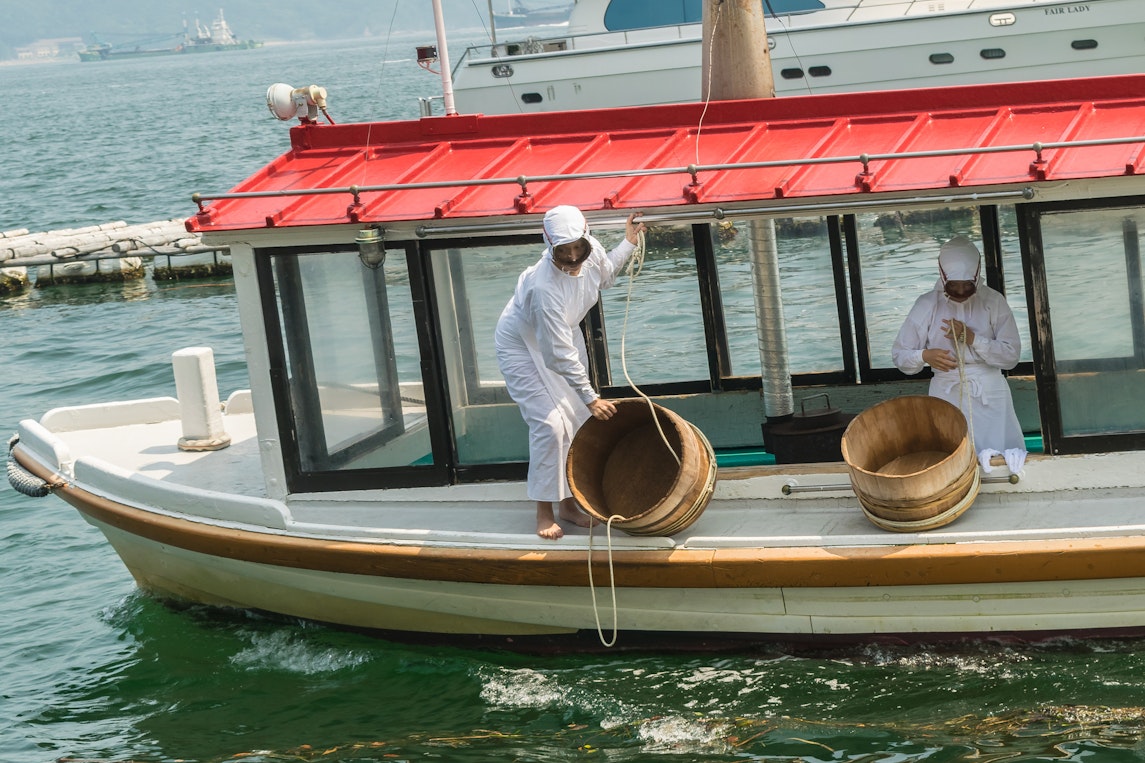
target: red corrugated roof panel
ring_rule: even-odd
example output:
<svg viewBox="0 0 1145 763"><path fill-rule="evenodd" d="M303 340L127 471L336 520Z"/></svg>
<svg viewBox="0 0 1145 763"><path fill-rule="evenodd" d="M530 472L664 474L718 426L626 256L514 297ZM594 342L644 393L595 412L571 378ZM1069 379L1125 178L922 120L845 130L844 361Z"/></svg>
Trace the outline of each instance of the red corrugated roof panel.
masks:
<svg viewBox="0 0 1145 763"><path fill-rule="evenodd" d="M1145 130L1145 74L1091 79L801 97L530 115L432 117L414 121L360 125L303 125L291 129L292 149L228 193L208 198L204 212L188 220L188 228L198 231L507 216L541 212L558 204L574 204L586 210L735 204L787 199L829 198L886 192L925 192L950 188L1025 184L1033 181L1120 175L1141 171L1145 156L1141 140L1114 145L1046 147L1038 159L1032 145L1141 137ZM1021 146L1022 150L990 153L973 148ZM695 184L686 168L700 165ZM359 188L357 206L350 187Z"/></svg>

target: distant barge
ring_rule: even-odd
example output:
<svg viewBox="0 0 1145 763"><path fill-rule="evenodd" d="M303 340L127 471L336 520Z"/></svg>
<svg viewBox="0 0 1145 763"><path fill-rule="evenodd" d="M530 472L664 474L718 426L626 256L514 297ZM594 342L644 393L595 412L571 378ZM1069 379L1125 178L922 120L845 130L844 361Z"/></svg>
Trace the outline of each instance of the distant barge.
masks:
<svg viewBox="0 0 1145 763"><path fill-rule="evenodd" d="M120 58L167 55L252 49L264 45L261 41L237 39L224 18L221 8L219 14L209 27L203 27L196 18L194 35L186 27L180 44L169 47L147 47L140 44L115 46L108 43L98 42L78 51L79 59L86 62Z"/></svg>

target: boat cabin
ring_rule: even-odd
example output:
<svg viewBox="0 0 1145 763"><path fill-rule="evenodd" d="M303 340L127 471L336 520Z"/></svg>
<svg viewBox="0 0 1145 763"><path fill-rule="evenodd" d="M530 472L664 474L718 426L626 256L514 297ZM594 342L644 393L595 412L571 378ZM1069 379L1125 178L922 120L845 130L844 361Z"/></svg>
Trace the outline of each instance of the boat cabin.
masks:
<svg viewBox="0 0 1145 763"><path fill-rule="evenodd" d="M876 98L861 93L574 112L561 115L450 116L391 123L324 125L308 121L291 129L291 149L227 194L203 195L187 226L210 243L231 246L261 452L270 495L524 479L528 431L500 378L493 349L493 328L522 271L542 255L541 216L558 203L579 206L607 248L621 240L625 216L641 210L650 228L642 271L608 291L584 324L594 381L605 397L634 397L634 386L701 429L724 465L772 462L764 426L831 408L853 413L893 396L926 393L926 374L907 378L890 363L890 345L916 297L935 285L938 245L954 235L967 235L980 246L987 283L1005 294L1023 330L1022 360L1008 377L1031 451L1051 455L1145 448L1145 303L1142 262L1145 202L1145 75L936 89Z"/></svg>

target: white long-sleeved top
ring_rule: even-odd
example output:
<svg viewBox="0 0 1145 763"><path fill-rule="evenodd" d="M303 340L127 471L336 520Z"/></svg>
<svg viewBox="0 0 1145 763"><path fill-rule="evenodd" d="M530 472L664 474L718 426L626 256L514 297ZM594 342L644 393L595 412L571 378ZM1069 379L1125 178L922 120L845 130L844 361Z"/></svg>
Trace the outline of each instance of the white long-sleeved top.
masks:
<svg viewBox="0 0 1145 763"><path fill-rule="evenodd" d="M594 238L588 237L592 251L576 276L563 273L552 259L551 249L546 249L539 261L521 273L514 293L499 318L495 335L498 363L511 397L518 404L530 431L529 498L541 501L558 501L570 496L563 466L574 435L589 415L587 405L598 397L588 378L587 351L579 325L598 299L601 289L612 286L635 247L625 239L608 254Z"/></svg>
<svg viewBox="0 0 1145 763"><path fill-rule="evenodd" d="M936 369L928 392L959 407L970 421L974 434L976 452L990 449L1002 452L1012 448L1024 449L1024 438L1015 412L1009 387L1000 370L1012 369L1020 359L1021 341L1013 314L1004 296L984 284L979 285L976 293L962 303L947 298L940 279L933 290L919 297L911 309L892 347L892 359L896 367L908 374L916 374L924 368L923 351L932 348L945 349L956 355L956 345L944 335L943 320L959 319L975 333L974 342L963 349L965 390L958 369L942 372Z"/></svg>

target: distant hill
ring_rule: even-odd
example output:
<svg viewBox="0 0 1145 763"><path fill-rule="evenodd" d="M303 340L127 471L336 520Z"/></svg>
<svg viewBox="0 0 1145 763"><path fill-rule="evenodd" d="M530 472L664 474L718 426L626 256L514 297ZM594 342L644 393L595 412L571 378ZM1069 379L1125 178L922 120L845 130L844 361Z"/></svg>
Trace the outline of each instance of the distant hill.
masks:
<svg viewBox="0 0 1145 763"><path fill-rule="evenodd" d="M430 0L374 0L352 3L316 2L309 0L89 0L0 0L0 59L13 58L15 49L43 38L81 37L90 42L93 34L106 42L116 43L131 38L159 37L181 32L184 20L193 27L195 17L206 24L222 9L237 38L267 41L329 39L345 39L434 30ZM488 0L441 0L448 29L481 29L487 22Z"/></svg>

